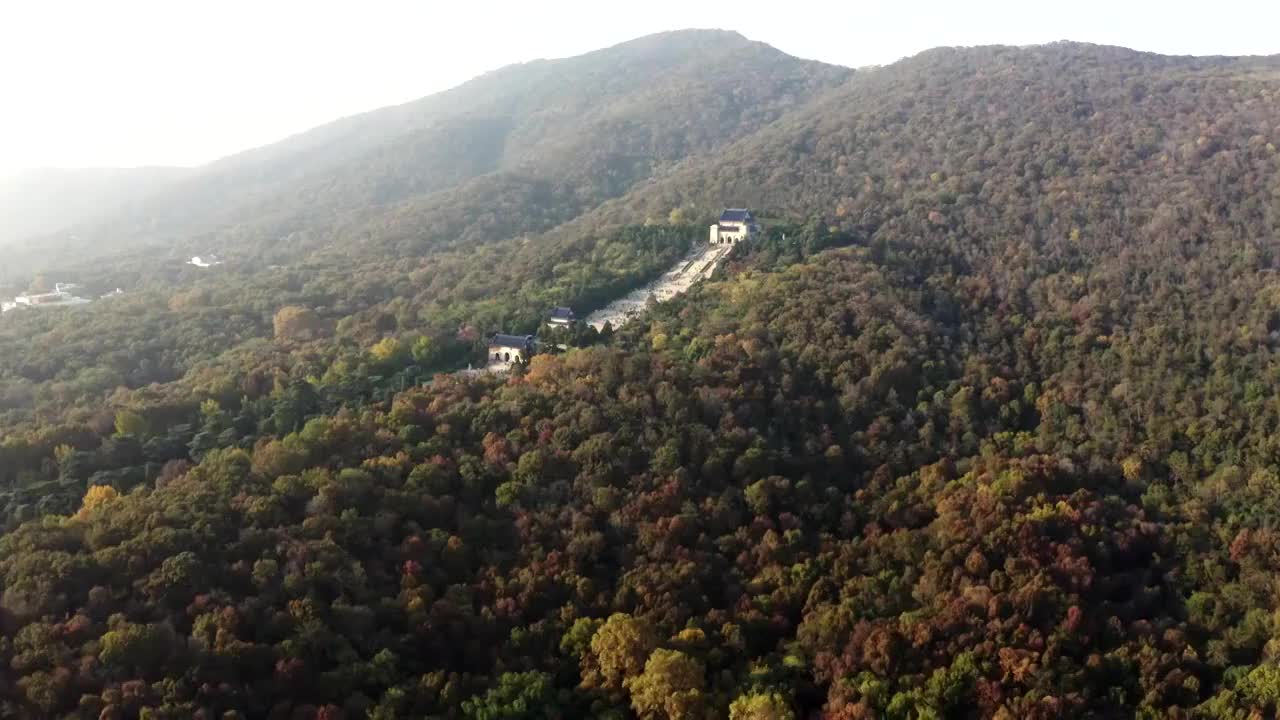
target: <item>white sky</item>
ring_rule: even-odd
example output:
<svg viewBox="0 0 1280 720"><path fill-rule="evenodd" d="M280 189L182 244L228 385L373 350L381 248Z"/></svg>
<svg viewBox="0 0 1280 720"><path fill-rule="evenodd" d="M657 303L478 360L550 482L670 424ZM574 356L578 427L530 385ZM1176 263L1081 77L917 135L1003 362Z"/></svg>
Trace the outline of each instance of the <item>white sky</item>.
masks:
<svg viewBox="0 0 1280 720"><path fill-rule="evenodd" d="M326 0L0 0L0 175L29 167L131 166L153 164L198 164L298 132L338 117L409 100L456 85L487 70L530 59L573 55L657 31L694 27L731 28L792 54L849 66L886 63L937 45L1026 44L1071 39L1177 54L1280 54L1280 3L1275 0L1054 0L892 0L884 3L853 0L647 0L616 3L593 0L447 0L330 2Z"/></svg>

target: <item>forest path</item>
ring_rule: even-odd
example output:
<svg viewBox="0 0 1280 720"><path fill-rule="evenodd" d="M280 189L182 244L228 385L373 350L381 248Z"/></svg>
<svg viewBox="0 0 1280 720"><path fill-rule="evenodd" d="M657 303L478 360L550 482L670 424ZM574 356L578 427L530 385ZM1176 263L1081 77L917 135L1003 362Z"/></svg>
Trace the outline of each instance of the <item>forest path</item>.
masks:
<svg viewBox="0 0 1280 720"><path fill-rule="evenodd" d="M733 246L702 244L697 246L658 279L628 294L589 314L585 322L598 330L608 323L617 328L643 311L651 295L660 303L686 292L694 283L711 275Z"/></svg>
<svg viewBox="0 0 1280 720"><path fill-rule="evenodd" d="M598 330L609 322L615 329L644 311L651 296L659 302L664 302L685 292L697 281L710 277L716 268L732 249L731 245L698 244L658 279L591 313L586 317L585 322ZM512 362L487 360L485 366L455 371L460 374L474 376L486 373L506 373L512 368Z"/></svg>

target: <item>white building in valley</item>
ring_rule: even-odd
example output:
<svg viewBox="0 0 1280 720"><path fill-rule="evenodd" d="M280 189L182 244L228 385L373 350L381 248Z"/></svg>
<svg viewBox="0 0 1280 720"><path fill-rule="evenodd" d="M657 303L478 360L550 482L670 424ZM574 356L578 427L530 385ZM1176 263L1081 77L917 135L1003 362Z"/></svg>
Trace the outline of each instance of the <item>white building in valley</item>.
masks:
<svg viewBox="0 0 1280 720"><path fill-rule="evenodd" d="M709 240L712 245L734 244L750 238L761 230L748 209L726 209L722 213L718 222L710 226Z"/></svg>
<svg viewBox="0 0 1280 720"><path fill-rule="evenodd" d="M215 255L209 255L207 256L195 256L190 259L187 264L202 268L207 268L222 264L222 261Z"/></svg>
<svg viewBox="0 0 1280 720"><path fill-rule="evenodd" d="M26 308L48 308L74 306L88 304L89 300L73 295L71 291L77 288L77 285L68 283L57 283L54 291L45 293L25 293L17 296L12 300L0 304L0 312L8 312L14 310Z"/></svg>

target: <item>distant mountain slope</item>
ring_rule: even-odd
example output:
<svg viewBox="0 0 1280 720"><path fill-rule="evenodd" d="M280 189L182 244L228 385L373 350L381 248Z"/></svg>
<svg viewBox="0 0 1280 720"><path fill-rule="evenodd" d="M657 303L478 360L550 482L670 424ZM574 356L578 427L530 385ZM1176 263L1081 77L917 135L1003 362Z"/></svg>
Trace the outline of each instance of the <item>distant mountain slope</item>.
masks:
<svg viewBox="0 0 1280 720"><path fill-rule="evenodd" d="M798 217L824 216L833 224L870 230L907 222L913 231L992 234L987 222L1003 215L999 232L1062 239L1072 234L1068 206L1108 207L1131 225L1149 219L1121 209L1196 199L1227 190L1225 184L1274 171L1280 139L1280 58L1211 58L1171 57L1076 42L1024 48L996 47L933 50L885 68L859 74L812 105L723 150L711 161L683 164L678 171L582 218L575 227L633 221L682 206L710 212L729 202ZM1089 233L1080 228L1085 242L1133 240L1113 233ZM1243 199L1255 188L1247 184L1233 193ZM1170 197L1171 188L1187 197Z"/></svg>
<svg viewBox="0 0 1280 720"><path fill-rule="evenodd" d="M574 58L538 61L498 70L445 93L350 118L209 165L144 206L81 230L79 242L59 237L51 263L82 253L87 246L98 250L143 245L282 254L291 248L357 241L360 228L413 224L412 243L421 247L439 240L547 229L624 192L659 170L695 153L707 152L754 132L844 80L851 71L794 58L732 32L683 31L652 36Z"/></svg>
<svg viewBox="0 0 1280 720"><path fill-rule="evenodd" d="M29 171L0 181L0 246L36 235L51 233L69 226L95 220L139 201L190 172L184 168L158 167L134 168L46 169Z"/></svg>

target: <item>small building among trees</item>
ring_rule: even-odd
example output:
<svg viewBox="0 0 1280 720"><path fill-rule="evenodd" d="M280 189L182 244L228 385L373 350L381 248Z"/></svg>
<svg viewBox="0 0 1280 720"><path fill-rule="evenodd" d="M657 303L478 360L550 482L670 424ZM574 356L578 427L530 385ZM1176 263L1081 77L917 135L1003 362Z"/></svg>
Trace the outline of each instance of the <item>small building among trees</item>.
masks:
<svg viewBox="0 0 1280 720"><path fill-rule="evenodd" d="M565 327L571 326L578 320L572 308L563 306L557 306L552 309L549 315L548 324L552 326Z"/></svg>
<svg viewBox="0 0 1280 720"><path fill-rule="evenodd" d="M72 291L78 289L78 285L71 283L57 283L54 290L50 292L29 292L16 296L13 300L0 303L0 312L7 312L21 308L48 308L74 306L88 304L89 300L74 295Z"/></svg>
<svg viewBox="0 0 1280 720"><path fill-rule="evenodd" d="M204 256L193 256L186 264L201 268L208 268L223 264L223 262L217 255L208 255Z"/></svg>
<svg viewBox="0 0 1280 720"><path fill-rule="evenodd" d="M734 209L730 208L723 211L718 222L710 226L709 240L711 245L734 244L750 238L761 230L748 209Z"/></svg>
<svg viewBox="0 0 1280 720"><path fill-rule="evenodd" d="M521 362L525 361L533 354L534 346L534 335L509 335L499 333L492 336L488 344L488 360L492 363L500 362L505 363Z"/></svg>

